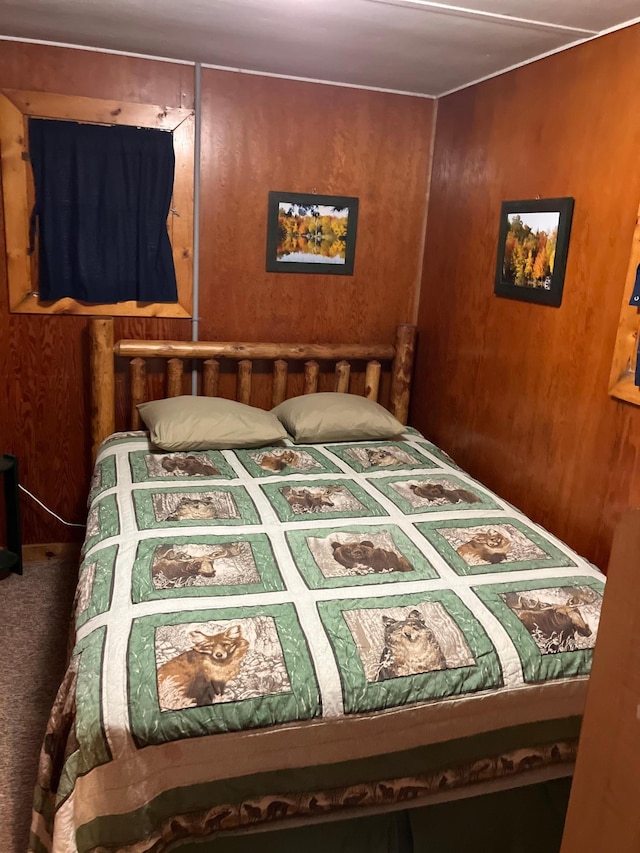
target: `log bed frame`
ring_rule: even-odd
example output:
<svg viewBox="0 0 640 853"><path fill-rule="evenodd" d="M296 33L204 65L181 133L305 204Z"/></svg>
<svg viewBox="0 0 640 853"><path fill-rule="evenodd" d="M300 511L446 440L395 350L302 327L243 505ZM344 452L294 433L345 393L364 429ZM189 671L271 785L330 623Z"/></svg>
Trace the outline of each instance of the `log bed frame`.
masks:
<svg viewBox="0 0 640 853"><path fill-rule="evenodd" d="M415 327L410 325L397 326L394 344L335 344L216 342L201 341L121 340L114 342L114 318L93 317L90 324L91 396L92 411L91 420L92 458L94 462L101 442L116 430L115 401L115 372L116 358L128 358L130 379L130 410L128 428L139 429L141 424L137 406L147 400L146 359L159 358L166 360L166 397L174 397L183 393L184 358L200 364L202 393L206 396L217 396L221 358L237 361L236 400L249 405L251 393L252 359L273 361L271 405L275 406L287 398L288 361L304 361L304 394L317 393L320 368L318 360L336 362L334 391L348 393L351 368L349 360L366 361L364 397L378 402L382 362L390 362L391 382L387 409L403 424L407 422L416 333Z"/></svg>

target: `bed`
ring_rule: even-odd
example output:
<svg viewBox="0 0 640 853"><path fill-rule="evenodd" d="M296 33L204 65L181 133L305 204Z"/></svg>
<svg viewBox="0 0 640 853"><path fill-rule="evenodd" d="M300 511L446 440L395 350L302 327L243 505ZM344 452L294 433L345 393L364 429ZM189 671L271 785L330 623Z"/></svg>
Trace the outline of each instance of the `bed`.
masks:
<svg viewBox="0 0 640 853"><path fill-rule="evenodd" d="M387 390L390 412L406 424L414 340L414 329L400 326L394 344L343 346L114 341L111 319L92 320L92 437L96 460L74 612L73 652L52 712L42 749L31 836L30 851L160 853L180 842L395 810L566 776L572 772L604 585L602 573L458 467L454 461L410 426L392 439L295 444L289 439L268 447L182 452L159 452L140 428L138 409L147 392L144 358L167 360L167 395L184 391L184 359L198 359L204 395L216 395L226 359L237 365L237 398L249 403L255 360L273 359L269 403L280 404L291 386L308 395L322 387L347 393L350 382L372 401ZM114 392L122 359L129 359L131 421L117 433ZM338 361L331 379L319 379L326 358Z"/></svg>

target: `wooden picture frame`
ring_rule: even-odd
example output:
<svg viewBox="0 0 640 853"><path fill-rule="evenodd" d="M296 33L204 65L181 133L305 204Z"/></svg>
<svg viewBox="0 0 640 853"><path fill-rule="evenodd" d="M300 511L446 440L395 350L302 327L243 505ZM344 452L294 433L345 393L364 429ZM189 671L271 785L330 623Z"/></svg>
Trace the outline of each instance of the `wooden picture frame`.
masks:
<svg viewBox="0 0 640 853"><path fill-rule="evenodd" d="M354 197L333 196L270 191L268 205L266 271L281 273L307 273L327 275L353 275L359 200Z"/></svg>
<svg viewBox="0 0 640 853"><path fill-rule="evenodd" d="M562 299L574 202L572 197L510 201L503 202L501 210L494 292L498 296L556 307L560 306Z"/></svg>

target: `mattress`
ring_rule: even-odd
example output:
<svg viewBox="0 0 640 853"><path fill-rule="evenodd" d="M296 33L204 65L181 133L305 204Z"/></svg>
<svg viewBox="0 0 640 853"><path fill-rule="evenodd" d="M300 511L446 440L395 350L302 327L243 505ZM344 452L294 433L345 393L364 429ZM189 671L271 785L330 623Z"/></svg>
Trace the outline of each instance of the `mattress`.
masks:
<svg viewBox="0 0 640 853"><path fill-rule="evenodd" d="M53 708L41 754L30 850L41 851L163 851L179 841L420 804L571 773L604 587L604 576L568 547L465 473L442 451L409 427L400 440L182 453L155 452L143 432L115 433L101 445L91 486L88 520L74 610L75 636L69 667Z"/></svg>

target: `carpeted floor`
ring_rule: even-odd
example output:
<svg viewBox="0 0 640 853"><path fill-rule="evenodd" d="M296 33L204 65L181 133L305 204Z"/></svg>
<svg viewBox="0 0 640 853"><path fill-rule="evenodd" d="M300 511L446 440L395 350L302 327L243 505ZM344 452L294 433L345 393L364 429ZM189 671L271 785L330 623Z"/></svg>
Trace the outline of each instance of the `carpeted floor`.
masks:
<svg viewBox="0 0 640 853"><path fill-rule="evenodd" d="M23 576L0 577L0 789L0 852L5 853L25 853L28 842L31 806L40 746L50 709L65 668L69 621L77 574L78 556L68 555L25 564Z"/></svg>

